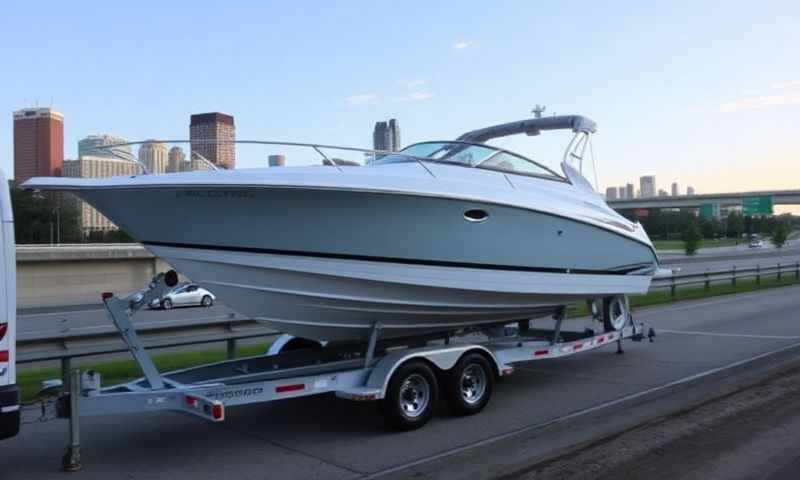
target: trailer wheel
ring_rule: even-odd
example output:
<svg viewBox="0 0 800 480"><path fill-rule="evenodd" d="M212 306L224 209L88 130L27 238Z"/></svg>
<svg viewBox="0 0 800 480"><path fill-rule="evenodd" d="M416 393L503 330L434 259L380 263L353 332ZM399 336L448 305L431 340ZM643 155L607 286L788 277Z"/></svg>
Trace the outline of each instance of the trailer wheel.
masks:
<svg viewBox="0 0 800 480"><path fill-rule="evenodd" d="M480 412L489 402L493 392L494 378L492 368L488 360L482 355L475 353L470 353L463 356L448 374L445 394L452 412L457 415L468 415Z"/></svg>
<svg viewBox="0 0 800 480"><path fill-rule="evenodd" d="M434 374L428 365L420 361L412 360L398 368L390 379L386 395L383 401L384 414L387 422L391 427L400 430L413 430L421 427L427 423L434 414L438 393L438 385Z"/></svg>
<svg viewBox="0 0 800 480"><path fill-rule="evenodd" d="M608 297L603 300L603 324L606 332L613 332L622 330L627 325L629 317L627 307L627 303L624 296L617 296L613 297Z"/></svg>

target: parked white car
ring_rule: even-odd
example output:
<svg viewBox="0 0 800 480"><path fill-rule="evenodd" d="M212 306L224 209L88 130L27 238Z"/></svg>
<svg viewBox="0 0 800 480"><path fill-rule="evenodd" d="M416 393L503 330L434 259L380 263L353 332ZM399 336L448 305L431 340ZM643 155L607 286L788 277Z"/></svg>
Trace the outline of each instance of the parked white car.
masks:
<svg viewBox="0 0 800 480"><path fill-rule="evenodd" d="M175 307L192 306L199 306L208 307L212 306L216 298L211 292L195 284L190 283L178 286L168 293L159 299L155 299L150 303L149 308L155 308L170 309Z"/></svg>
<svg viewBox="0 0 800 480"><path fill-rule="evenodd" d="M764 243L763 240L758 239L754 239L750 241L749 246L751 248L759 248L764 247Z"/></svg>

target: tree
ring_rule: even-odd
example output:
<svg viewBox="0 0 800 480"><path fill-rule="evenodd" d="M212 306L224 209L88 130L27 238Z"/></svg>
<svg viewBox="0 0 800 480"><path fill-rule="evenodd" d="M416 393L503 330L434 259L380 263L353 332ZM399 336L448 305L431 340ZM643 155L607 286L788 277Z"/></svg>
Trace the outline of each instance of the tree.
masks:
<svg viewBox="0 0 800 480"><path fill-rule="evenodd" d="M744 231L744 220L742 215L737 212L731 212L727 218L727 236L730 238L734 238L739 239Z"/></svg>
<svg viewBox="0 0 800 480"><path fill-rule="evenodd" d="M784 222L780 220L773 231L772 239L772 243L779 249L783 247L788 239L789 233L789 229L788 225Z"/></svg>
<svg viewBox="0 0 800 480"><path fill-rule="evenodd" d="M15 235L17 244L46 243L52 243L60 241L64 243L82 242L82 235L79 227L77 205L73 198L65 194L57 193L50 193L42 194L24 190L10 182L10 191L15 223Z"/></svg>
<svg viewBox="0 0 800 480"><path fill-rule="evenodd" d="M685 253L688 255L694 255L698 249L702 238L695 219L694 218L690 218L683 233L683 239L685 243Z"/></svg>

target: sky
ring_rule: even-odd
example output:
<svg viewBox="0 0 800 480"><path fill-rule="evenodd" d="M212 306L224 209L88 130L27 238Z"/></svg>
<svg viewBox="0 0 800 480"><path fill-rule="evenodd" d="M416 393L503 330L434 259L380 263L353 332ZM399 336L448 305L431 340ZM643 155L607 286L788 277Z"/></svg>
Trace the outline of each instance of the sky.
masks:
<svg viewBox="0 0 800 480"><path fill-rule="evenodd" d="M800 1L551 2L537 1L476 1L226 2L196 0L163 2L4 1L0 17L0 167L9 173L13 162L12 110L38 105L54 107L65 115L65 156L75 158L80 137L106 132L133 140L188 137L189 114L218 110L235 116L238 139L281 140L369 147L375 121L398 118L404 144L433 139L452 139L471 129L528 117L535 104L546 104L546 114L584 114L599 123L594 144L601 188L637 182L640 175L656 175L659 188L668 189L673 180L703 193L800 187ZM545 136L512 138L505 145L554 167L560 160L552 149L536 147ZM264 166L264 156L238 156L238 166Z"/></svg>

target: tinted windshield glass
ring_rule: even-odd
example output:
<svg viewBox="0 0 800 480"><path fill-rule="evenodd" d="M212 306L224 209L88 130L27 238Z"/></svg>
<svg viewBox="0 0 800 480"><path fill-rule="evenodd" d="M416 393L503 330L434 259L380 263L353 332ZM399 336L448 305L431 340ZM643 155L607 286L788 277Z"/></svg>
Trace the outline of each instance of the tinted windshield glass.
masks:
<svg viewBox="0 0 800 480"><path fill-rule="evenodd" d="M418 159L439 162L443 162L472 167L483 168L517 174L554 178L564 180L561 176L549 169L524 157L486 145L480 145L461 142L425 142L412 145L395 154L389 154L381 156L370 162L371 165L414 162Z"/></svg>
<svg viewBox="0 0 800 480"><path fill-rule="evenodd" d="M498 151L490 147L456 142L427 142L412 145L404 149L398 154L391 154L376 158L371 164L375 165L393 163L410 162L417 161L411 157L451 163L455 163L467 166L475 166Z"/></svg>

